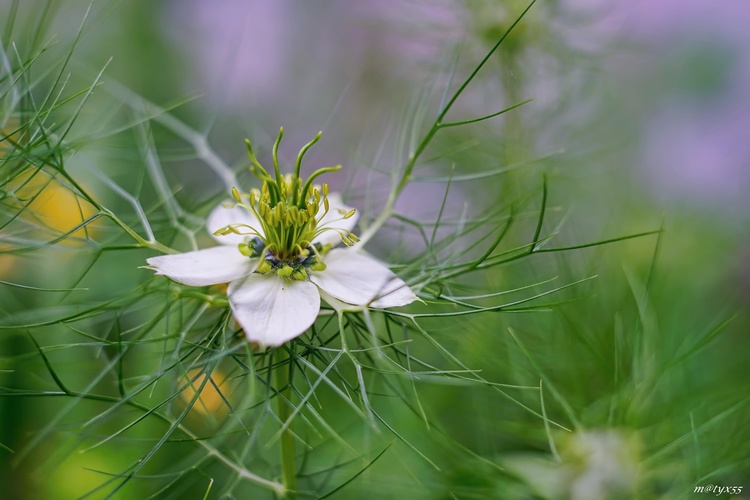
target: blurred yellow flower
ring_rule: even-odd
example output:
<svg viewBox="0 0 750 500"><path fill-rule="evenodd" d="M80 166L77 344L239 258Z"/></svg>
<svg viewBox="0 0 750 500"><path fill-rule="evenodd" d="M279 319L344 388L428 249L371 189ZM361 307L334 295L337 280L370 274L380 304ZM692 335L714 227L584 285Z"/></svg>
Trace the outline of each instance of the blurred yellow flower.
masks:
<svg viewBox="0 0 750 500"><path fill-rule="evenodd" d="M94 207L48 172L30 165L24 165L22 147L26 135L17 118L11 117L0 128L0 165L6 168L8 181L3 187L5 201L11 212L11 217L20 212L19 220L42 232L51 233L44 236L44 240L52 240L64 236L64 241L71 242L77 239L90 237L92 226L88 225L84 228L72 231L97 212ZM23 229L24 236L28 236L27 229Z"/></svg>
<svg viewBox="0 0 750 500"><path fill-rule="evenodd" d="M64 242L73 244L77 240L93 237L92 230L95 224L88 224L84 227L75 229L96 213L95 208L85 200L55 178L44 171L29 169L12 180L6 188L9 194L10 206L19 211L21 220L34 228L34 232L48 233L42 237L47 241L62 237Z"/></svg>
<svg viewBox="0 0 750 500"><path fill-rule="evenodd" d="M182 401L187 405L189 405L198 392L199 394L198 398L192 406L188 413L195 415L209 415L217 419L222 417L228 412L229 408L224 400L230 400L229 391L230 387L225 374L219 370L215 370L210 374L210 378L206 381L207 375L202 369L195 368L187 373L187 381L191 384L181 394Z"/></svg>

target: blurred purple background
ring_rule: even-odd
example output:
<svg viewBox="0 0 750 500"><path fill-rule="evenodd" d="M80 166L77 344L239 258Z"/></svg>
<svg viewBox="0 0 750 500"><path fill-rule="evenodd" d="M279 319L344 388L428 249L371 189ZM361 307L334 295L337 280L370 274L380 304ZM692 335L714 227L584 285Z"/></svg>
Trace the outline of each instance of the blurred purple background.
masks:
<svg viewBox="0 0 750 500"><path fill-rule="evenodd" d="M506 23L517 13L488 2L445 2L391 1L363 4L333 0L311 3L271 0L248 2L235 0L171 2L163 14L173 38L192 60L187 66L208 90L208 101L238 112L281 118L319 128L334 115L349 144L385 114L399 110L405 95L418 89L426 70L444 66L456 44L470 41L470 23ZM742 214L748 209L745 193L750 186L750 140L750 107L746 93L750 85L750 6L743 2L679 1L618 1L568 0L560 4L534 6L526 22L533 27L535 17L556 12L555 22L561 29L555 34L519 31L528 45L534 45L533 35L546 42L556 41L600 55L600 66L614 76L605 92L619 95L629 116L609 117L624 127L623 135L633 135L632 178L659 199L686 202ZM539 103L549 99L540 81L519 82ZM572 102L567 107L586 106L586 102ZM556 90L548 84L549 94L557 98ZM467 95L464 104L470 106L474 96ZM346 105L336 108L337 101L343 97Z"/></svg>

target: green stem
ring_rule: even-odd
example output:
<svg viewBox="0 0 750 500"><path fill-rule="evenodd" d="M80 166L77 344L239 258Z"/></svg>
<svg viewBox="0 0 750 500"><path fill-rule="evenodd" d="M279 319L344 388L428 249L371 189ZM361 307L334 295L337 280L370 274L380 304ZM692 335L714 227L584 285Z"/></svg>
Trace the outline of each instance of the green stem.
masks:
<svg viewBox="0 0 750 500"><path fill-rule="evenodd" d="M282 482L285 488L284 500L293 500L297 498L296 491L296 453L291 421L281 432L280 443L282 474ZM283 427L291 415L291 408L288 403L291 393L290 376L292 365L288 352L282 348L276 351L280 353L279 362L276 366L274 372L276 380L278 416ZM289 363L284 364L285 359Z"/></svg>

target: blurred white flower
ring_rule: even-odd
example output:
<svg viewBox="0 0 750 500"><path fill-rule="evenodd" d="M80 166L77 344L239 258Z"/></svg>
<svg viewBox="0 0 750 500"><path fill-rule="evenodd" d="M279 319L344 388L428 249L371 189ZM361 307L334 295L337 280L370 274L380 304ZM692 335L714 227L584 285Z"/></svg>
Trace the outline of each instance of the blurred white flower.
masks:
<svg viewBox="0 0 750 500"><path fill-rule="evenodd" d="M641 443L637 435L618 429L607 428L596 430L584 430L569 434L561 434L559 460L552 460L549 455L521 453L507 455L502 462L502 466L525 481L537 497L548 499L603 500L614 500L638 497L638 492L643 488L641 462Z"/></svg>
<svg viewBox="0 0 750 500"><path fill-rule="evenodd" d="M597 500L617 498L629 498L637 492L639 471L638 461L640 449L638 441L616 430L608 429L596 431L585 431L574 434L567 441L562 451L563 461L568 474L568 489L570 497L580 500Z"/></svg>

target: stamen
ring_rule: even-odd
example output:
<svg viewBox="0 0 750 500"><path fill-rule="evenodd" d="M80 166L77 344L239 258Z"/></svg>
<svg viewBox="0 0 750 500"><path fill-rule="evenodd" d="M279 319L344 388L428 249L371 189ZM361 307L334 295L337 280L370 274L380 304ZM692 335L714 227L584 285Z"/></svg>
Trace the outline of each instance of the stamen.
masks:
<svg viewBox="0 0 750 500"><path fill-rule="evenodd" d="M253 257L253 255L254 251L247 244L241 243L238 246L239 251L243 256L248 257Z"/></svg>
<svg viewBox="0 0 750 500"><path fill-rule="evenodd" d="M263 259L262 259L258 266L256 270L258 273L265 274L271 271L272 270L272 266L267 260Z"/></svg>
<svg viewBox="0 0 750 500"><path fill-rule="evenodd" d="M301 281L305 280L308 276L308 275L304 268L299 268L292 273L291 277L296 280Z"/></svg>
<svg viewBox="0 0 750 500"><path fill-rule="evenodd" d="M294 270L295 269L290 266L285 264L284 265L280 267L277 269L277 273L279 277L284 278L289 276L293 274Z"/></svg>
<svg viewBox="0 0 750 500"><path fill-rule="evenodd" d="M300 150L293 174L282 175L279 164L278 151L285 130L281 127L272 150L274 177L258 161L250 141L246 140L251 172L263 182L260 189L252 189L245 195L247 202L243 204L243 195L236 187L231 192L237 206L244 207L256 216L260 225L258 229L242 224L233 224L217 230L216 235L237 234L253 235L237 246L242 255L260 260L255 272L264 273L275 271L279 277L306 280L310 271L321 271L326 268L322 256L330 250L330 245L311 244L319 235L327 231L336 231L344 244L351 246L359 239L349 231L331 226L332 222L351 218L356 213L353 209L348 211L338 210L342 217L322 226L321 221L334 209L328 200L329 184L314 185L313 181L322 174L339 170L341 166L321 168L313 172L304 182L300 175L302 157L321 138L321 132Z"/></svg>
<svg viewBox="0 0 750 500"><path fill-rule="evenodd" d="M318 272L323 271L328 267L322 262L318 261L316 262L310 266L310 270Z"/></svg>

